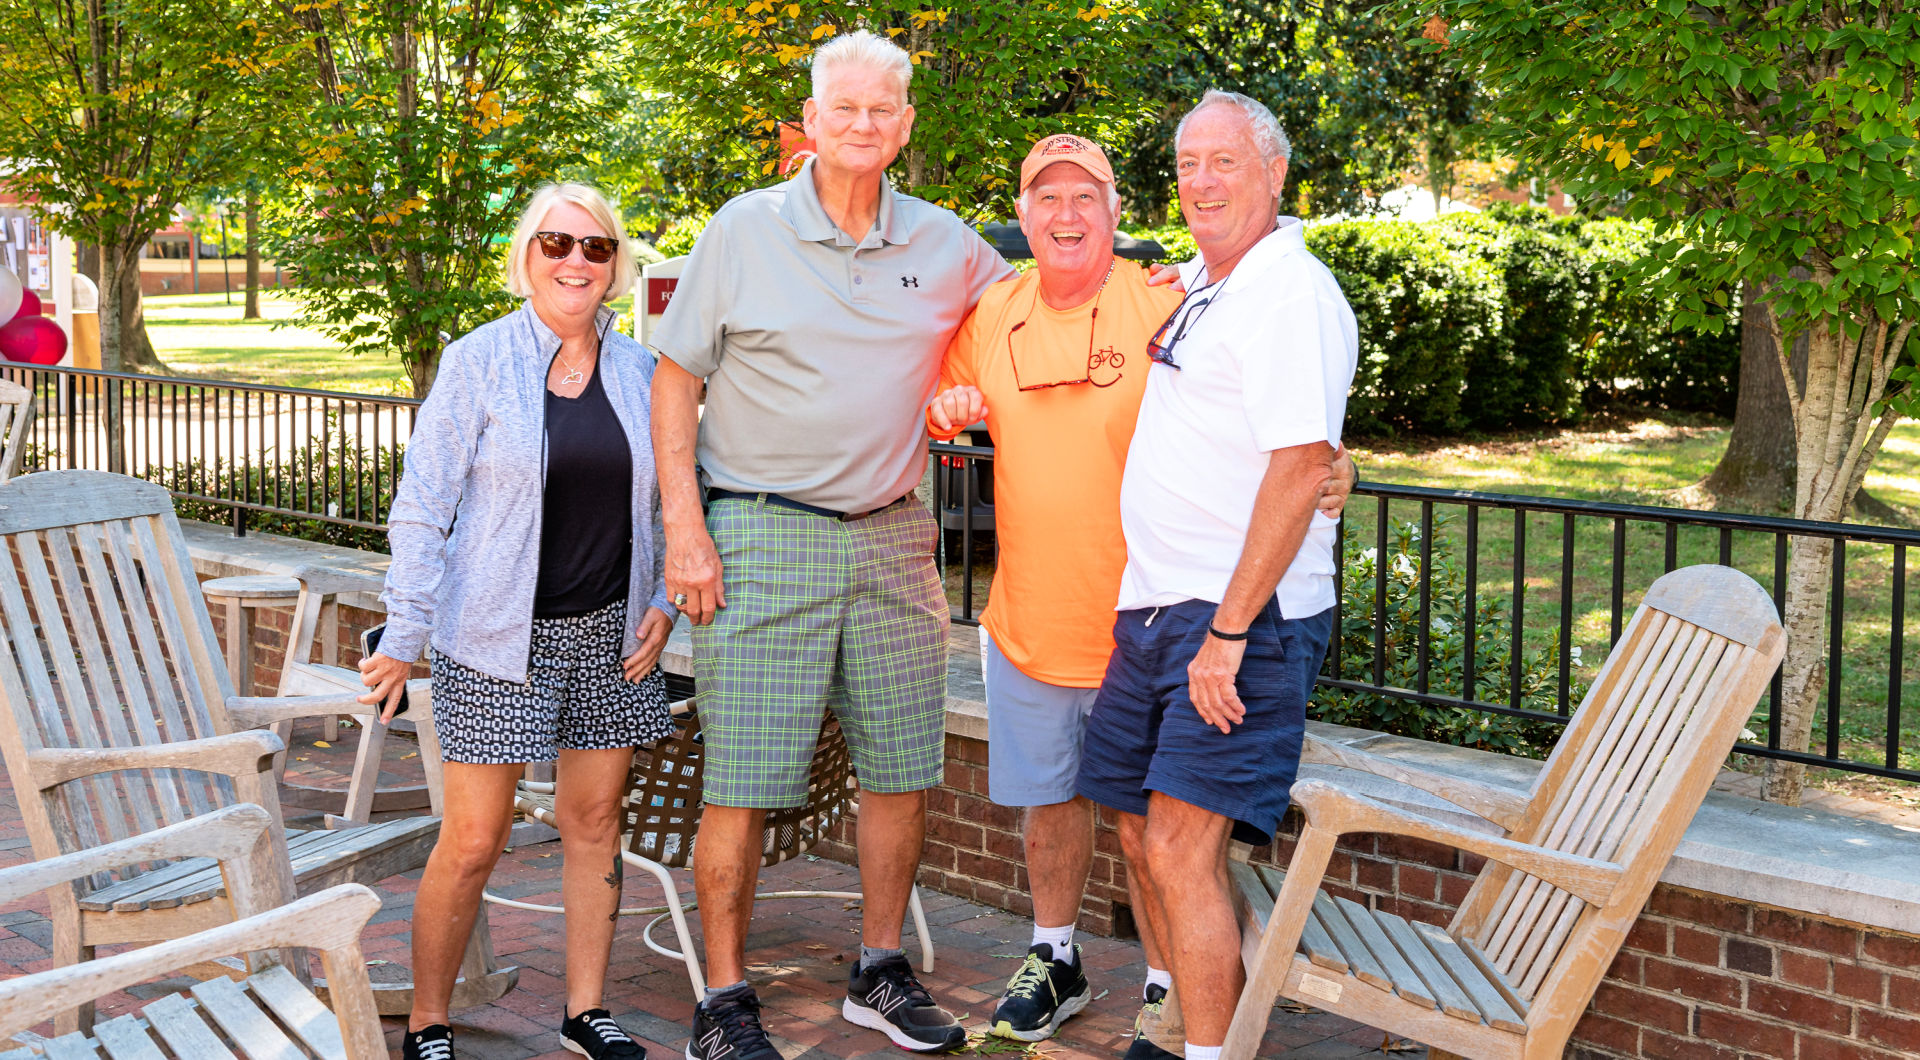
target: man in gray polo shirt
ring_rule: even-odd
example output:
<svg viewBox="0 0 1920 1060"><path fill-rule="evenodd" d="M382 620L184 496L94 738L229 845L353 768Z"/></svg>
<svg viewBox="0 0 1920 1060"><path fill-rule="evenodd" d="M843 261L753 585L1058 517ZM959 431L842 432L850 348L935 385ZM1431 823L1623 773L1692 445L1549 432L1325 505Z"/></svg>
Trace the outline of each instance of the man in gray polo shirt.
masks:
<svg viewBox="0 0 1920 1060"><path fill-rule="evenodd" d="M911 134L910 61L901 49L862 30L817 51L803 121L819 152L790 182L737 197L718 211L699 240L651 344L663 357L654 379L654 439L666 529L668 590L692 621L707 762L696 880L711 988L696 1013L688 1060L780 1060L757 1021L758 1002L745 980L744 942L761 855L763 810L804 804L812 751L829 700L845 733L862 790L857 839L863 890L862 956L852 970L843 1016L915 1051L946 1051L964 1046L965 1032L916 980L901 948L901 926L925 836L925 792L942 780L948 607L932 554L938 523L912 493L925 471L924 406L935 390L943 351L981 292L1014 271L954 214L891 189L883 173ZM703 513L695 457L708 489Z"/></svg>

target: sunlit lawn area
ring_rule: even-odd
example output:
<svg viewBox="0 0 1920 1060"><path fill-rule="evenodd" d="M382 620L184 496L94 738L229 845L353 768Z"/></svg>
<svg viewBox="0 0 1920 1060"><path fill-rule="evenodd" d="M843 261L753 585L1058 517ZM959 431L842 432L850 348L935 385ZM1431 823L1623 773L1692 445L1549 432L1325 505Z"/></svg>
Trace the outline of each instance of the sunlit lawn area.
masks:
<svg viewBox="0 0 1920 1060"><path fill-rule="evenodd" d="M325 334L293 323L296 305L291 296L277 292L262 292L263 321L242 320L242 295L236 290L230 304L222 293L150 297L145 300L149 335L172 376L384 395L411 395L411 387L398 358L348 354ZM614 304L623 315L630 310L631 297Z"/></svg>

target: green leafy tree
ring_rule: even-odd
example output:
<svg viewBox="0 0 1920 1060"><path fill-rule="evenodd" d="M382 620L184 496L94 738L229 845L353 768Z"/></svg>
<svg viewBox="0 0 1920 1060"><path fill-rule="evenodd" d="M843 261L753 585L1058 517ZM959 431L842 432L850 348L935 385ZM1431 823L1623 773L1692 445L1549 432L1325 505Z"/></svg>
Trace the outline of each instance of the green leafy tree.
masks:
<svg viewBox="0 0 1920 1060"><path fill-rule="evenodd" d="M606 10L574 0L438 0L401 4L365 0L277 1L269 18L302 41L297 94L265 89L287 163L284 190L267 202L277 260L297 273L301 318L362 355L399 355L417 396L430 389L444 342L512 308L499 280L500 245L534 188L555 176L607 133L599 103L616 90L618 67L602 54Z"/></svg>
<svg viewBox="0 0 1920 1060"><path fill-rule="evenodd" d="M906 190L974 219L1011 215L1018 163L1038 137L1063 130L1118 144L1144 119L1148 103L1121 90L1130 71L1169 37L1163 16L1171 0L990 0L938 9L836 0L760 1L722 5L696 0L652 0L636 7L631 27L639 54L646 56L649 94L634 111L653 162L647 171L630 175L627 184L657 197L653 210L665 218L709 212L730 197L776 179L782 122L797 122L810 91L807 62L815 49L835 35L861 28L888 35L912 55L916 68L910 93L917 115L911 142L901 156L895 178Z"/></svg>
<svg viewBox="0 0 1920 1060"><path fill-rule="evenodd" d="M0 155L13 169L3 178L12 191L23 195L48 224L97 254L103 366L109 371L155 363L138 313L124 303L138 297L138 256L155 231L170 224L176 203L220 175L231 163L244 120L231 105L245 72L273 57L233 29L236 20L223 4L208 4L220 16L214 21L178 18L178 5L167 0L0 0Z"/></svg>
<svg viewBox="0 0 1920 1060"><path fill-rule="evenodd" d="M1174 197L1173 141L1176 122L1209 87L1242 92L1272 107L1295 146L1285 192L1288 212L1307 217L1364 212L1367 199L1401 185L1407 172L1424 167L1438 196L1447 190L1455 164L1476 154L1474 128L1478 91L1474 81L1435 56L1410 49L1393 26L1372 16L1373 0L1179 0L1172 14L1179 42L1143 58L1128 80L1128 93L1153 103L1153 121L1136 131L1117 161L1124 190L1137 215L1151 225L1165 222Z"/></svg>
<svg viewBox="0 0 1920 1060"><path fill-rule="evenodd" d="M1920 312L1920 272L1913 245L1920 228L1920 98L1920 10L1907 0L1651 0L1571 0L1545 5L1523 0L1435 0L1408 15L1423 23L1428 44L1486 86L1494 135L1520 157L1562 181L1584 199L1623 201L1626 214L1652 220L1662 240L1638 268L1648 284L1672 284L1691 273L1693 280L1675 289L1681 322L1712 328L1725 324L1730 291L1741 285L1766 303L1798 440L1794 515L1811 520L1841 519L1896 419L1914 413L1913 325ZM1806 747L1822 680L1832 546L1826 539L1798 538L1790 561L1785 619L1790 638L1783 683L1783 747ZM1804 769L1790 763L1770 764L1767 797L1797 803ZM1807 345L1803 378L1788 369L1796 337Z"/></svg>

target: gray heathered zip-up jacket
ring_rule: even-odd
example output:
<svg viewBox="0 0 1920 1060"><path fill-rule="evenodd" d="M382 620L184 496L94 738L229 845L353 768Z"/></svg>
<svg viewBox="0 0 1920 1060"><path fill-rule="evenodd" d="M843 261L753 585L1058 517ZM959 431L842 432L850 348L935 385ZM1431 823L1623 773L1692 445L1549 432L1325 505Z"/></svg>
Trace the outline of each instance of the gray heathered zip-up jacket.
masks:
<svg viewBox="0 0 1920 1060"><path fill-rule="evenodd" d="M527 304L512 313L483 325L445 347L433 387L419 411L405 456L404 472L389 516L391 561L381 599L388 612L380 653L408 661L418 659L429 637L438 652L474 669L517 684L527 679L541 530L545 469L545 382L560 341ZM632 455L632 562L622 658L637 650L636 626L648 605L676 617L663 581L664 539L650 431L650 385L655 361L635 340L612 329L612 310L602 308L595 323L603 337L599 366L606 394L626 434Z"/></svg>

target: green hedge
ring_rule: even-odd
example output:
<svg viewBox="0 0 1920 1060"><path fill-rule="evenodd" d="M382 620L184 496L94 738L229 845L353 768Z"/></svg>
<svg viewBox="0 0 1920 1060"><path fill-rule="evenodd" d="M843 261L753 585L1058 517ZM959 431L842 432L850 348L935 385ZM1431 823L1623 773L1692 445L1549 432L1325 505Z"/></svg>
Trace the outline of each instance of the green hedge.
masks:
<svg viewBox="0 0 1920 1060"><path fill-rule="evenodd" d="M1673 298L1621 278L1621 266L1652 253L1653 241L1644 225L1617 219L1583 221L1531 207L1501 205L1481 214L1456 214L1432 223L1356 219L1315 225L1307 231L1308 245L1336 276L1356 314L1362 347L1348 410L1348 432L1362 436L1407 431L1442 434L1567 422L1612 404L1634 404L1730 414L1737 389L1738 328L1710 336L1673 328ZM1192 256L1194 246L1182 227L1177 225L1132 233L1160 241L1173 261Z"/></svg>

